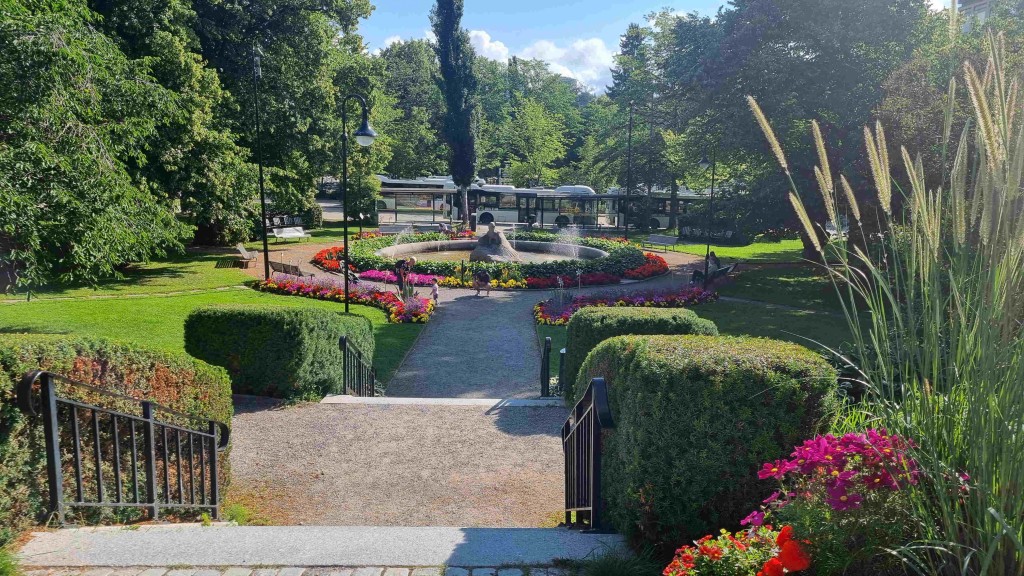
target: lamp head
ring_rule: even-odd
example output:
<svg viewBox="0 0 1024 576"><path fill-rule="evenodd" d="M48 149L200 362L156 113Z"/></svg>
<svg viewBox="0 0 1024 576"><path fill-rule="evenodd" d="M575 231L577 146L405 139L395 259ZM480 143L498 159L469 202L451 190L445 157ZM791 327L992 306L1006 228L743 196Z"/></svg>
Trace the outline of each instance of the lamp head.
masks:
<svg viewBox="0 0 1024 576"><path fill-rule="evenodd" d="M705 152L702 156L701 160L699 161L698 166L703 170L707 170L711 164Z"/></svg>
<svg viewBox="0 0 1024 576"><path fill-rule="evenodd" d="M377 135L377 134L369 124L367 116L364 114L362 125L353 133L358 144L365 147L372 145Z"/></svg>

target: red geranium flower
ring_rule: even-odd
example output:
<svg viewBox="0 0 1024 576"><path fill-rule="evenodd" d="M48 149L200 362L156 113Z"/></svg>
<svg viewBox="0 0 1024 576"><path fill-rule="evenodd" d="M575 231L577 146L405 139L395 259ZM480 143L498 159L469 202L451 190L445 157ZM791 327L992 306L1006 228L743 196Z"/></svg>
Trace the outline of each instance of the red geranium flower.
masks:
<svg viewBox="0 0 1024 576"><path fill-rule="evenodd" d="M777 558L771 558L762 567L761 571L757 572L757 576L784 576L784 567L781 561Z"/></svg>
<svg viewBox="0 0 1024 576"><path fill-rule="evenodd" d="M792 539L793 530L792 526L787 525L782 528L779 533L776 539L776 544L780 547L787 542Z"/></svg>
<svg viewBox="0 0 1024 576"><path fill-rule="evenodd" d="M804 570L810 567L811 560L809 555L797 541L793 540L787 540L781 547L778 557L782 564L788 571L793 572Z"/></svg>

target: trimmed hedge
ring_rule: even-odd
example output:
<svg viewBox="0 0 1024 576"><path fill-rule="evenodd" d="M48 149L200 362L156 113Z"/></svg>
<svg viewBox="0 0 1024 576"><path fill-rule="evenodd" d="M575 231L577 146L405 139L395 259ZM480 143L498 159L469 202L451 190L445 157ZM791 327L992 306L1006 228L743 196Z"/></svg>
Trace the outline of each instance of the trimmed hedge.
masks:
<svg viewBox="0 0 1024 576"><path fill-rule="evenodd" d="M625 335L692 335L718 336L718 329L712 321L701 318L691 310L638 307L589 307L580 309L571 318L567 326L566 356L564 370L566 381L563 391L566 398L575 398L575 393L573 384L586 357L599 343L611 337Z"/></svg>
<svg viewBox="0 0 1024 576"><path fill-rule="evenodd" d="M773 488L757 478L760 464L783 456L804 439L812 437L835 407L836 371L819 355L799 345L766 339L698 336L621 336L604 341L588 355L576 384L581 396L590 377L605 376L615 428L604 438L602 486L612 524L622 533L671 553L678 545L723 528L739 529L739 521L757 507Z"/></svg>
<svg viewBox="0 0 1024 576"><path fill-rule="evenodd" d="M100 340L53 335L0 334L0 546L6 545L19 531L44 518L47 491L42 427L29 421L17 408L15 395L17 382L30 370L43 369L117 393L151 400L178 411L230 424L233 412L230 381L225 371L182 354L150 351L127 345ZM71 387L62 388L60 394L106 407L138 413L138 408L130 409L127 402L123 407L110 398ZM226 487L229 476L227 451L221 454L222 485ZM87 511L81 521L98 522L111 512ZM126 520L139 513L127 510L118 513L118 518Z"/></svg>
<svg viewBox="0 0 1024 576"><path fill-rule="evenodd" d="M318 400L327 394L342 392L343 360L338 343L341 335L347 335L368 359L373 359L374 343L371 323L365 317L318 309L266 306L220 305L196 309L185 319L185 348L188 353L204 361L226 368L231 377L233 392L289 399Z"/></svg>

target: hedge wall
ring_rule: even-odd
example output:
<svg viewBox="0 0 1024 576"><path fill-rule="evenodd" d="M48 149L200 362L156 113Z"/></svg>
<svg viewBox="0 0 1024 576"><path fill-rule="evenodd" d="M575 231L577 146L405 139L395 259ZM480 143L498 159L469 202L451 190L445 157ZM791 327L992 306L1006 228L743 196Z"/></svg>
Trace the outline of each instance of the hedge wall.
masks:
<svg viewBox="0 0 1024 576"><path fill-rule="evenodd" d="M325 394L342 392L343 359L338 343L340 336L347 335L366 357L373 359L374 341L370 322L365 317L312 308L224 305L198 308L185 319L185 348L188 353L204 361L226 368L231 377L233 392L291 399L320 400Z"/></svg>
<svg viewBox="0 0 1024 576"><path fill-rule="evenodd" d="M16 385L29 370L44 369L118 393L151 400L178 411L230 423L233 412L229 377L225 371L182 354L155 352L101 340L52 335L9 335L0 335L0 546L4 545L19 531L40 520L46 506L45 459L41 426L27 420L17 408L15 396ZM61 394L106 407L122 408L111 404L112 399L70 388L61 388ZM227 452L222 454L221 474L224 487L229 476ZM94 512L86 520L99 521L98 513Z"/></svg>
<svg viewBox="0 0 1024 576"><path fill-rule="evenodd" d="M564 370L566 382L563 391L566 398L574 398L576 394L573 385L580 368L590 351L601 342L611 337L625 335L688 334L718 336L718 329L712 321L701 318L690 309L669 309L638 307L588 307L580 310L572 316L567 326L566 356Z"/></svg>
<svg viewBox="0 0 1024 576"><path fill-rule="evenodd" d="M587 358L576 383L581 395L591 377L604 376L609 386L609 403L616 424L605 440L602 483L611 521L621 533L668 551L722 527L740 529L738 522L770 495L771 485L757 479L759 464L787 455L792 447L815 433L835 407L836 372L821 356L801 346L767 339L699 336L622 336L603 341Z"/></svg>

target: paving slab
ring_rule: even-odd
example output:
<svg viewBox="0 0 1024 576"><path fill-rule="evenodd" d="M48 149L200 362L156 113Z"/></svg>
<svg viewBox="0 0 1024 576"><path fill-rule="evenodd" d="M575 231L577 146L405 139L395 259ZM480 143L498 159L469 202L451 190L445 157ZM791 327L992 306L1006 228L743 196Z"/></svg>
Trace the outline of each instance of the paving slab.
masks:
<svg viewBox="0 0 1024 576"><path fill-rule="evenodd" d="M145 576L162 576L170 566L282 566L453 566L550 565L557 559L581 559L590 555L625 549L622 537L608 534L586 534L565 529L416 527L228 526L199 527L143 526L133 531L88 528L68 529L35 533L19 553L19 560L26 569L42 567L97 567L153 566Z"/></svg>

